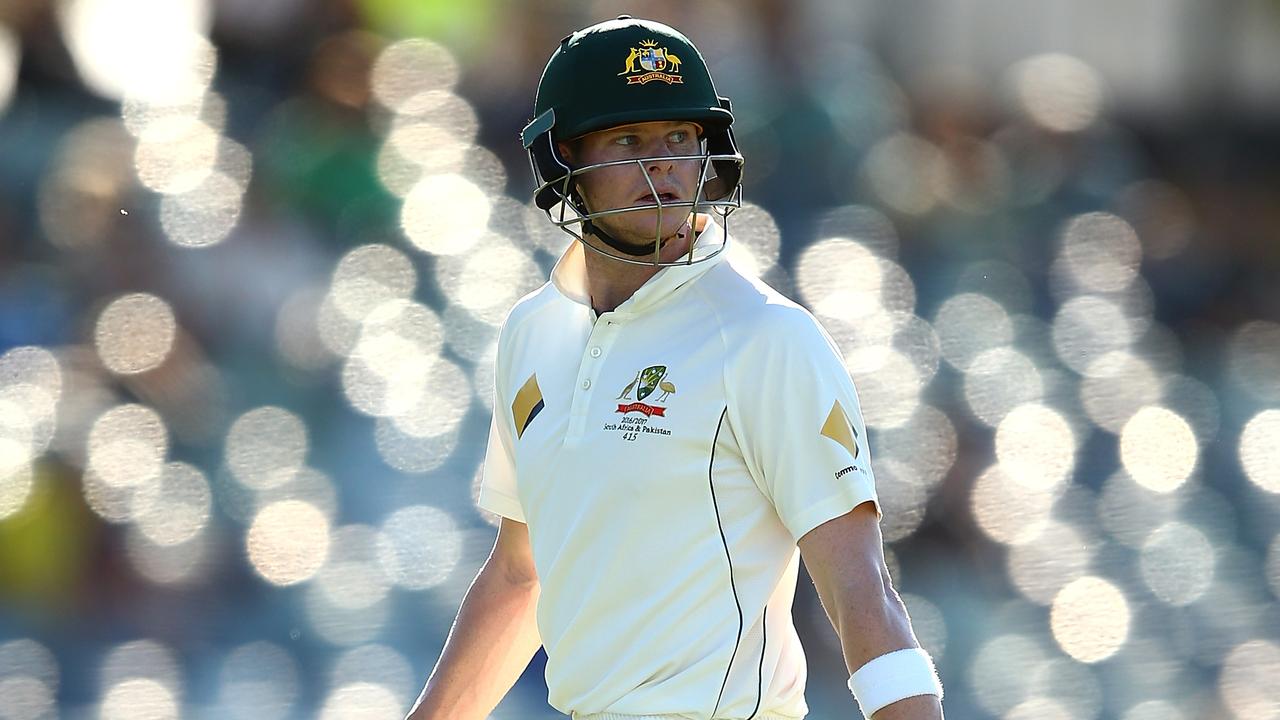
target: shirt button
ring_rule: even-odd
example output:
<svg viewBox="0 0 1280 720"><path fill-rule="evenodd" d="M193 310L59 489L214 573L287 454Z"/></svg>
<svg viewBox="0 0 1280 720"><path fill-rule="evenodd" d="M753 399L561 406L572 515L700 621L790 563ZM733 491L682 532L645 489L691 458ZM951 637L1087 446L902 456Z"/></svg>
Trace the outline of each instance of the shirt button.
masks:
<svg viewBox="0 0 1280 720"><path fill-rule="evenodd" d="M581 385L581 386L583 390L587 390L589 389L591 385L591 381L589 380L584 380Z"/></svg>
<svg viewBox="0 0 1280 720"><path fill-rule="evenodd" d="M602 353L601 349L598 347L593 347L590 351L591 357L596 358L600 357Z"/></svg>

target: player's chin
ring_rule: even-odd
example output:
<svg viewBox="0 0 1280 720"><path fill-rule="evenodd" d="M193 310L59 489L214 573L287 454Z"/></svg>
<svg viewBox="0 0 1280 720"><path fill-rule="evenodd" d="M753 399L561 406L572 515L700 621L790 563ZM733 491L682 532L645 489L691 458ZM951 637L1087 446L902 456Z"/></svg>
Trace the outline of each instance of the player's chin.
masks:
<svg viewBox="0 0 1280 720"><path fill-rule="evenodd" d="M672 237L683 228L688 218L688 208L671 208L663 210L660 225L658 210L646 210L630 212L617 216L617 232L612 233L630 242L640 244L651 244L658 238L666 239Z"/></svg>

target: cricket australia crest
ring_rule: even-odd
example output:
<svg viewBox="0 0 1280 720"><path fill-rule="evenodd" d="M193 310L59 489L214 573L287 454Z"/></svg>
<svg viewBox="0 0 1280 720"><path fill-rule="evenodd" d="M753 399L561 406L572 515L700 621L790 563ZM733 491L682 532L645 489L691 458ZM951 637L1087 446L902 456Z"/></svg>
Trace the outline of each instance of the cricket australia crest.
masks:
<svg viewBox="0 0 1280 720"><path fill-rule="evenodd" d="M637 371L633 379L624 387L616 398L619 402L615 412L624 416L616 422L606 423L602 430L621 433L623 440L634 441L642 434L671 435L671 430L649 423L655 417L665 418L666 405L658 405L676 393L676 387L668 378L668 368L664 365L653 365Z"/></svg>
<svg viewBox="0 0 1280 720"><path fill-rule="evenodd" d="M644 84L656 80L671 84L682 84L684 79L678 74L682 60L664 47L658 47L656 41L644 40L639 43L640 47L632 47L626 60L624 71L617 75L626 76L628 84Z"/></svg>

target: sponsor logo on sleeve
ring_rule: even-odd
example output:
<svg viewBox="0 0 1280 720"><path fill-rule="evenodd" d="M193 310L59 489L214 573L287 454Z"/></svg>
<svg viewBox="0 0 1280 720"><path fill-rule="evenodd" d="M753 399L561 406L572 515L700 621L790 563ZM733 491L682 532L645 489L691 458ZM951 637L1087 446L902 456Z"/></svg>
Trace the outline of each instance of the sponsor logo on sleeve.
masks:
<svg viewBox="0 0 1280 720"><path fill-rule="evenodd" d="M536 379L536 373L531 375L515 396L512 406L512 415L516 430L517 438L521 438L528 426L545 407L542 395Z"/></svg>
<svg viewBox="0 0 1280 720"><path fill-rule="evenodd" d="M859 455L859 446L857 442L857 433L839 401L836 399L819 433L832 440L845 449L855 461ZM835 478L839 479L857 469L856 464L846 466L835 473Z"/></svg>

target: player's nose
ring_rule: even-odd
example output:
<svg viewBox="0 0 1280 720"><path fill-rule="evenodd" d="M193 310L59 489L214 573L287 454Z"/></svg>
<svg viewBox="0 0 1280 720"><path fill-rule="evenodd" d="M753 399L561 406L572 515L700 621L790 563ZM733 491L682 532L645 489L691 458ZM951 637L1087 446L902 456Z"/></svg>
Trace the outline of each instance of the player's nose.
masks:
<svg viewBox="0 0 1280 720"><path fill-rule="evenodd" d="M649 158L646 163L646 169L650 172L669 172L673 169L675 161L671 159L676 154L665 142L656 144L648 155Z"/></svg>

